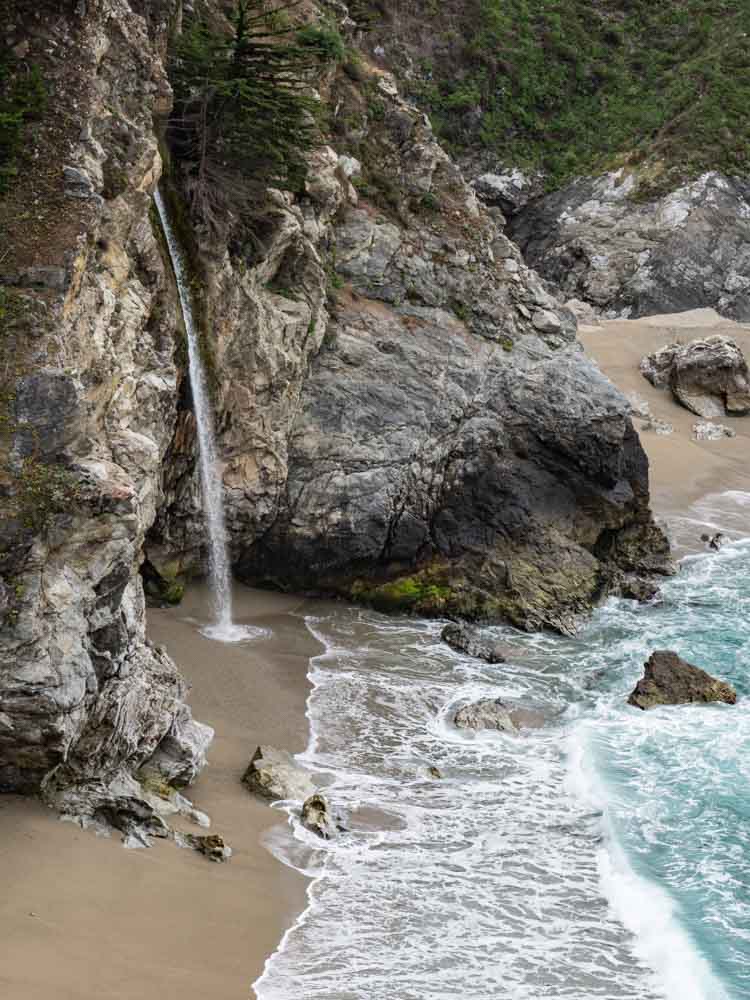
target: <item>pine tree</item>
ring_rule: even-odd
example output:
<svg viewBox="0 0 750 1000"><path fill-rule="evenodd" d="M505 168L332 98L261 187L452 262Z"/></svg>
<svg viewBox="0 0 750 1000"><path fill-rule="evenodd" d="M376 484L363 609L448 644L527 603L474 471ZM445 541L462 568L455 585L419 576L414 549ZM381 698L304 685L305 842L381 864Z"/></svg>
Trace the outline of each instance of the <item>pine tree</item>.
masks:
<svg viewBox="0 0 750 1000"><path fill-rule="evenodd" d="M175 107L167 132L173 156L182 166L184 186L196 217L211 230L219 231L225 226L227 212L257 196L259 188L271 185L294 191L300 188L306 172L305 154L318 142L318 104L310 95L304 76L317 64L313 53L296 39L294 29L273 27L282 8L265 11L260 0L238 0L231 34L218 32L198 17L188 24L177 46L171 77L175 93Z"/></svg>

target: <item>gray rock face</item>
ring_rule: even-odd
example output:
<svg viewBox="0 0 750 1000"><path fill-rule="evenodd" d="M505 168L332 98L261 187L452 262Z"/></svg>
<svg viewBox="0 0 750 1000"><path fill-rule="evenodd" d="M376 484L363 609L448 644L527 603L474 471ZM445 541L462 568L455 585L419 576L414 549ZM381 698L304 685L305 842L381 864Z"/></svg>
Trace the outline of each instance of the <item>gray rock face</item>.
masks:
<svg viewBox="0 0 750 1000"><path fill-rule="evenodd" d="M631 200L637 177L621 170L600 177L581 179L532 203L510 220L509 234L521 247L527 262L560 288L566 298L576 298L592 304L607 317L635 317L712 306L723 315L742 321L750 320L750 182L711 172L658 200L644 203Z"/></svg>
<svg viewBox="0 0 750 1000"><path fill-rule="evenodd" d="M671 651L655 651L645 665L644 677L638 682L627 703L644 710L659 705L671 705L695 702L699 703L720 702L735 704L737 695L731 685L713 677L701 669L692 665Z"/></svg>
<svg viewBox="0 0 750 1000"><path fill-rule="evenodd" d="M315 787L309 774L297 764L290 753L267 746L258 747L242 779L250 791L264 798L272 800L283 800L288 799L304 801L315 794Z"/></svg>
<svg viewBox="0 0 750 1000"><path fill-rule="evenodd" d="M486 205L499 207L505 215L510 218L543 192L543 180L540 176L527 174L517 168L495 172L484 173L472 180L471 184L478 196Z"/></svg>
<svg viewBox="0 0 750 1000"><path fill-rule="evenodd" d="M304 801L301 812L301 821L306 828L323 839L332 839L336 837L339 831L338 826L332 815L329 805L324 796L316 792Z"/></svg>
<svg viewBox="0 0 750 1000"><path fill-rule="evenodd" d="M170 282L149 217L150 195L162 168L152 120L170 92L160 55L166 41L167 21L150 21L124 0L116 4L92 5L79 23L69 3L35 23L29 38L29 61L41 62L48 89L77 110L70 121L44 119L28 141L41 144L29 161L44 164L66 143L56 190L44 187L39 209L46 221L43 235L36 231L37 214L8 228L0 265L7 305L0 342L0 484L0 575L5 599L0 630L0 791L40 791L47 802L84 823L100 819L134 836L165 835L166 826L150 805L135 774L156 755L172 781L189 781L204 762L211 731L192 722L185 700L187 688L170 658L146 640L143 592L138 572L143 542L160 502L160 468L174 428L178 377L173 332L177 321ZM118 189L101 198L104 177L120 156ZM37 197L32 168L18 177L19 196Z"/></svg>
<svg viewBox="0 0 750 1000"><path fill-rule="evenodd" d="M489 663L499 663L506 662L502 644L483 637L480 631L469 626L457 624L449 624L442 630L441 637L451 648L476 658L484 660Z"/></svg>
<svg viewBox="0 0 750 1000"><path fill-rule="evenodd" d="M499 699L485 699L464 706L455 713L454 722L457 728L476 730L490 729L505 732L517 732L517 728L510 714L511 710Z"/></svg>
<svg viewBox="0 0 750 1000"><path fill-rule="evenodd" d="M656 387L669 387L677 401L697 415L709 419L729 414L738 415L750 412L750 373L741 349L732 339L718 334L702 340L696 340L687 345L677 344L669 345L643 359L640 366L641 373Z"/></svg>

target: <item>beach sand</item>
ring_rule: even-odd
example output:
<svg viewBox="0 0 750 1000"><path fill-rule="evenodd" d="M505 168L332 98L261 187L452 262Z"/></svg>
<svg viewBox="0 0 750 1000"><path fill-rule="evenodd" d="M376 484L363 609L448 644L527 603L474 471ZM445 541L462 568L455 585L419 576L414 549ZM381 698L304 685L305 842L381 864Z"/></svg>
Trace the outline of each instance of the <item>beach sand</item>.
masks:
<svg viewBox="0 0 750 1000"><path fill-rule="evenodd" d="M149 611L150 639L166 646L192 685L190 701L195 717L217 729L206 770L186 794L213 819L212 828L232 846L234 854L227 864L214 864L193 851L159 841L149 850L125 850L117 833L105 839L61 821L36 801L10 796L0 797L0 997L4 1000L136 1000L245 1000L253 995L251 986L285 931L306 904L305 879L273 857L261 842L265 831L287 818L251 796L239 780L258 743L268 743L296 752L307 746L306 701L308 658L320 650L300 617L289 614L303 605L301 599L236 587L235 606L237 621L261 623L273 631L272 638L234 646L204 640L191 619L205 617L207 590L191 586L180 608Z"/></svg>
<svg viewBox="0 0 750 1000"><path fill-rule="evenodd" d="M0 999L5 1000L137 1000L247 1000L266 959L305 904L305 882L297 873L278 862L261 843L266 830L286 817L250 797L239 779L257 744L266 742L296 752L307 744L306 700L308 659L319 650L297 612L303 600L236 587L236 619L272 628L273 636L247 645L228 646L201 638L195 620L206 620L207 590L191 586L180 608L149 612L150 639L165 645L192 686L190 700L195 717L216 727L216 739L209 752L210 765L187 794L213 818L213 831L223 835L236 853L226 865L215 865L193 852L159 841L151 850L124 850L117 835L105 840L61 821L35 801L0 796L0 937ZM718 332L734 336L750 358L750 328L728 323L707 309L691 313L633 321L613 321L580 330L582 345L621 390L647 398L654 416L674 425L674 434L664 437L642 430L641 438L650 460L653 506L658 517L679 518L703 495L731 490L750 490L750 417L722 420L737 431L737 437L716 442L693 442L692 427L699 419L675 403L668 392L654 389L638 372L640 357L677 338L687 340ZM690 523L689 535L700 549L699 527Z"/></svg>
<svg viewBox="0 0 750 1000"><path fill-rule="evenodd" d="M673 425L674 433L662 436L643 428L644 420L634 416L634 423L649 459L652 509L671 528L703 497L728 491L750 492L750 417L724 417L715 421L735 430L737 436L716 441L694 441L692 426L702 420L676 402L669 390L656 389L640 374L639 363L642 357L667 344L679 341L683 343L716 334L733 337L750 360L750 326L737 324L723 319L710 308L678 314L650 317L637 320L603 322L601 326L580 328L579 338L587 354L595 360L611 381L627 395L636 393L647 401L653 416ZM681 556L689 549L698 550L704 547L700 541L700 518L696 518L695 545L690 545L683 528L676 536L675 554Z"/></svg>

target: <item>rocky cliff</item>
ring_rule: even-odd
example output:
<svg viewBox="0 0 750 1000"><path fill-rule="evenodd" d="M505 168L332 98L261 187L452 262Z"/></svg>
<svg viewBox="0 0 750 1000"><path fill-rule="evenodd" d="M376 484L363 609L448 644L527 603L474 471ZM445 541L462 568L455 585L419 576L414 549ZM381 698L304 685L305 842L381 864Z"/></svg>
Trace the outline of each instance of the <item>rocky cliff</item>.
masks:
<svg viewBox="0 0 750 1000"><path fill-rule="evenodd" d="M240 577L280 587L346 595L382 606L568 628L574 615L639 574L667 569L667 545L649 513L647 464L630 421L628 404L584 356L575 338L575 320L525 262L434 137L425 115L401 99L392 77L356 54L358 29L341 11L349 56L322 67L314 82L329 112L330 133L312 155L305 188L293 194L269 189L257 202L252 243L222 242L198 226L189 237L217 420L233 558ZM191 720L177 667L146 640L140 567L146 553L152 582L202 571L205 556L191 407L175 291L150 203L163 167L156 136L172 101L164 64L170 35L180 28L179 4L89 0L85 3L14 4L4 19L11 82L36 67L48 93L46 108L26 125L16 173L0 202L2 307L2 665L0 669L0 784L5 791L41 788L59 807L128 824L146 818L135 777L149 767L179 784L202 765L210 731ZM173 179L174 206L180 204L179 177Z"/></svg>
<svg viewBox="0 0 750 1000"><path fill-rule="evenodd" d="M189 781L201 765L212 731L192 720L185 700L186 686L169 657L146 640L143 590L138 572L144 537L159 505L161 464L172 437L180 375L175 360L176 302L151 219L151 194L161 170L152 116L169 108L169 87L161 60L168 34L167 17L148 19L127 3L102 1L85 4L13 4L3 11L4 38L15 57L12 73L22 77L33 64L43 76L48 101L40 120L27 128L18 176L0 203L2 296L0 355L2 359L1 504L0 789L10 792L42 788L50 801L77 814L106 817L124 827L149 818L133 774L154 756L170 759L167 776Z"/></svg>

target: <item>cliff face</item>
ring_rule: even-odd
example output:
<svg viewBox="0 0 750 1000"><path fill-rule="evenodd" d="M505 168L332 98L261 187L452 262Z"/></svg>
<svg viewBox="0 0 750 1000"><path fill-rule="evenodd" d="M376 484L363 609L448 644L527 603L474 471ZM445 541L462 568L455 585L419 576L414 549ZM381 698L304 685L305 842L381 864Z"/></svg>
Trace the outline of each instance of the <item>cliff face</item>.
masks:
<svg viewBox="0 0 750 1000"><path fill-rule="evenodd" d="M193 722L184 700L186 688L173 661L146 641L143 592L138 571L143 540L160 501L159 476L175 420L178 374L174 358L175 302L150 219L151 192L161 170L151 114L168 108L169 89L160 56L167 36L167 21L149 22L126 3L106 2L80 5L17 5L4 21L23 63L41 66L50 101L41 123L32 131L17 182L2 202L4 309L2 323L2 612L0 687L0 789L15 791L43 786L49 799L80 814L130 815L139 790L131 775L162 747L174 757L172 769L187 780L201 763L211 731Z"/></svg>
<svg viewBox="0 0 750 1000"><path fill-rule="evenodd" d="M750 264L747 256L750 131L746 110L750 96L746 41L750 18L748 6L692 0L678 6L635 0L593 5L583 0L565 0L545 9L516 0L448 1L426 11L424 4L382 2L385 17L369 36L368 47L378 64L395 72L404 91L429 112L440 136L464 167L467 178L510 216L509 236L520 245L527 261L566 296L584 300L608 317L637 316L709 305L733 319L749 319ZM510 189L523 197L495 198L492 194Z"/></svg>
<svg viewBox="0 0 750 1000"><path fill-rule="evenodd" d="M343 594L384 605L569 628L571 615L636 574L667 568L666 543L649 515L646 461L631 425L626 402L583 355L575 339L575 321L502 233L498 215L480 205L420 112L402 101L390 75L361 63L320 72L319 93L331 111L331 143L314 151L305 190L296 196L271 190L257 209L257 241L251 250L196 237L195 252L235 567L245 580ZM18 176L0 203L0 220L10 252L0 258L2 285L2 614L0 685L0 788L7 790L42 788L50 801L75 813L115 817L122 826L148 818L134 774L149 767L180 784L200 768L211 731L192 721L176 665L145 639L141 559L167 579L201 570L205 558L192 415L186 384L176 296L151 213L151 196L162 169L153 120L171 106L164 59L169 34L177 27L177 4L89 0L74 4L14 4L6 32L20 71L38 64L50 97L41 121L29 129Z"/></svg>

